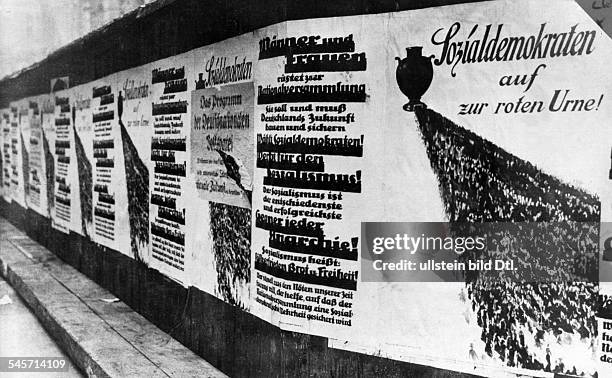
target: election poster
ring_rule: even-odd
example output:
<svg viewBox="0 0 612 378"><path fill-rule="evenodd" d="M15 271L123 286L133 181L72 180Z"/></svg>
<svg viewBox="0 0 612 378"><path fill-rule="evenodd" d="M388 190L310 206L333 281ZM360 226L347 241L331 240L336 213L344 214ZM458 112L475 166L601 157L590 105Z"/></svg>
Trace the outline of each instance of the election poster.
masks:
<svg viewBox="0 0 612 378"><path fill-rule="evenodd" d="M99 244L125 254L130 254L129 221L122 140L120 126L118 119L118 111L122 108L119 104L116 75L110 75L95 82L91 87L93 142L93 199L92 197L94 241Z"/></svg>
<svg viewBox="0 0 612 378"><path fill-rule="evenodd" d="M0 197L4 200L4 192L5 190L3 180L4 182L4 162L5 164L3 153L3 146L4 136L2 130L4 126L4 114L7 109L0 109Z"/></svg>
<svg viewBox="0 0 612 378"><path fill-rule="evenodd" d="M0 150L2 157L2 169L1 173L2 177L2 196L5 201L11 203L11 164L10 131L10 108L6 108L1 110L0 111L1 143Z"/></svg>
<svg viewBox="0 0 612 378"><path fill-rule="evenodd" d="M413 273L409 265L388 264L394 255L410 256L392 240L382 248L375 235L362 247L361 273L370 272L369 282L360 282L355 302L350 337L331 337L330 346L388 358L484 376L552 376L553 372L578 375L594 373L598 368L597 308L598 282L586 278L597 272L600 222L608 222L611 216L610 155L610 69L606 69L612 52L609 38L574 1L522 1L486 2L394 13L383 17L387 26L380 54L385 56L379 82L385 82L384 105L371 143L363 150L368 160L363 176L376 175L364 188L367 198L384 197L384 206L368 204L367 210L358 217L365 222L448 222L450 229L462 223L497 223L498 231L488 236L487 248L479 254L457 253L457 264L474 258L487 263L515 248L517 253L511 262L522 269L538 270L546 280L528 282L518 268L506 269L503 281L489 281L485 270L432 265L416 248L417 269L430 271L439 282L407 282ZM461 271L465 280L448 281L446 275ZM536 232L522 231L531 222Z"/></svg>
<svg viewBox="0 0 612 378"><path fill-rule="evenodd" d="M193 190L187 179L190 161L189 154L190 146L189 142L191 113L191 91L195 86L195 82L187 80L193 73L193 54L190 52L151 63L148 82L150 86L151 116L153 131L151 142L151 161L149 170L150 178L149 188L150 192L149 214L151 255L150 266L182 284L187 283L186 262L186 232L195 232L192 227L187 228L185 220L186 214L192 204Z"/></svg>
<svg viewBox="0 0 612 378"><path fill-rule="evenodd" d="M28 99L29 132L29 137L27 138L29 170L28 173L28 188L27 207L45 217L49 216L47 201L47 197L46 186L47 182L46 177L46 168L43 138L42 115L42 98L39 96Z"/></svg>
<svg viewBox="0 0 612 378"><path fill-rule="evenodd" d="M49 218L53 217L54 211L55 195L54 191L55 187L55 143L55 96L49 94L43 95L37 97L40 115L41 133L40 141L41 157L44 174L39 173L39 178L41 182L41 197L41 210L44 214L45 212ZM42 204L47 204L44 207Z"/></svg>
<svg viewBox="0 0 612 378"><path fill-rule="evenodd" d="M121 252L125 253L137 260L148 262L150 258L150 240L149 219L150 204L149 200L150 192L150 172L152 159L163 159L163 154L152 155L151 148L153 133L153 127L151 107L151 85L150 81L151 71L150 64L120 72L115 75L115 86L117 93L117 109L116 120L120 141L117 146L117 150L123 157L123 164L120 170L123 172L122 185L119 189L127 202L127 212L122 212L122 216L119 220L119 231L125 234L129 239L123 237L124 243L130 243L122 246Z"/></svg>
<svg viewBox="0 0 612 378"><path fill-rule="evenodd" d="M64 233L69 233L73 225L73 220L77 220L75 212L79 210L75 207L76 203L77 185L75 181L76 175L73 123L71 107L71 92L69 89L60 91L54 93L55 107L53 118L55 133L53 148L55 158L54 171L54 200L52 216L52 227ZM80 224L80 218L78 218L78 224ZM78 214L80 217L80 210Z"/></svg>
<svg viewBox="0 0 612 378"><path fill-rule="evenodd" d="M93 88L100 83L94 82L76 86L71 89L70 107L71 107L72 132L74 139L74 167L72 179L74 183L74 202L73 213L79 215L73 223L71 229L75 232L91 240L95 240L94 235L93 208L93 198L94 192L93 183L94 171L93 166L94 162L93 157L93 129L92 96Z"/></svg>
<svg viewBox="0 0 612 378"><path fill-rule="evenodd" d="M360 223L368 208L380 204L364 196L368 183L377 182L376 173L364 174L367 147L380 133L384 87L379 85L385 72L378 41L372 38L370 30L382 30L382 19L350 17L330 20L314 20L289 22L264 29L259 36L255 80L255 151L256 155L253 200L252 282L252 312L283 329L317 335L330 336L348 335L353 332L354 302L360 290L359 261Z"/></svg>
<svg viewBox="0 0 612 378"><path fill-rule="evenodd" d="M26 186L28 173L27 152L21 131L25 130L26 134L29 134L29 119L28 114L29 112L27 100L19 100L21 101L11 102L10 135L11 161L11 199L24 209L26 208Z"/></svg>
<svg viewBox="0 0 612 378"><path fill-rule="evenodd" d="M256 38L250 34L219 42L194 51L194 87L191 93L191 174L196 194L192 204L192 211L187 214L188 224L197 225L188 238L193 260L189 267L191 284L245 310L249 308L251 268L251 229L254 156L254 97L253 80L256 58Z"/></svg>

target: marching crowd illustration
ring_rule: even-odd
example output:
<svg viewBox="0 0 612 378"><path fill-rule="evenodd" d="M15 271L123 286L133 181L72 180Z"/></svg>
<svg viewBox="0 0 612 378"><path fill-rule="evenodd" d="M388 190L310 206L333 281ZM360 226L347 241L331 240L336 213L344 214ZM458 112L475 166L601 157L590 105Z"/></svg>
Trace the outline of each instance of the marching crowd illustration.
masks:
<svg viewBox="0 0 612 378"><path fill-rule="evenodd" d="M463 255L463 259L512 258L517 266L515 271L466 273L466 285L470 305L476 316L487 356L498 358L509 366L567 374L584 375L589 373L552 354L550 345L545 344L551 334L561 345L570 336L578 338L594 352L594 342L597 330L595 315L598 298L597 270L600 211L600 203L597 197L545 173L529 162L522 160L472 132L457 125L431 109L417 109L416 114L431 166L438 179L440 192L451 227L451 232L483 232L487 233L487 248L483 251ZM470 356L476 356L471 345Z"/></svg>

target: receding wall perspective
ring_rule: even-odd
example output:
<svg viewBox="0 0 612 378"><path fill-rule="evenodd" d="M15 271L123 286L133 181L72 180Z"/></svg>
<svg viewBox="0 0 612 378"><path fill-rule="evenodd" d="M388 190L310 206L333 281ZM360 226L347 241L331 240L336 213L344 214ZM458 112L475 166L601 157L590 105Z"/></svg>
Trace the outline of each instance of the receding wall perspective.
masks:
<svg viewBox="0 0 612 378"><path fill-rule="evenodd" d="M120 63L110 67L98 50L96 67L71 68L87 55L86 47L72 46L81 55L53 77L66 79L66 85L51 85L47 74L11 79L1 86L0 133L2 214L47 248L108 289L155 324L231 377L357 376L587 376L612 374L612 348L602 336L612 314L606 298L611 291L600 249L612 235L603 224L612 221L612 70L612 40L578 3L570 0L502 0L456 4L422 4L419 9L328 10L305 20L286 9L272 24L254 20L230 33L164 51L151 60L139 53L138 67L108 50ZM422 238L435 226L437 235L457 235L468 224L493 224L487 246L478 256L455 249L446 264L423 255L408 262L397 257L411 246L394 231L409 228ZM493 281L485 273L457 275L467 260L494 261L515 243L522 243L510 266L464 268L468 271L500 271L507 280Z"/></svg>

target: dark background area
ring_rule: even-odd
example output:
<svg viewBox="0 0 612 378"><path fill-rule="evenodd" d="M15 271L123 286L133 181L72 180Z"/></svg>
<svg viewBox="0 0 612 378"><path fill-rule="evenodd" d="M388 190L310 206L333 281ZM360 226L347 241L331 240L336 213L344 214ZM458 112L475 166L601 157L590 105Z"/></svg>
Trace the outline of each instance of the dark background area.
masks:
<svg viewBox="0 0 612 378"><path fill-rule="evenodd" d="M289 20L381 13L460 3L478 2L483 0L310 0L306 1L284 0L160 0L138 9L56 51L42 61L24 70L17 75L0 81L0 108L8 107L10 101L50 92L50 79L58 77L69 76L71 87L83 84L116 72L135 67L255 30L270 25ZM10 50L2 53L10 55Z"/></svg>

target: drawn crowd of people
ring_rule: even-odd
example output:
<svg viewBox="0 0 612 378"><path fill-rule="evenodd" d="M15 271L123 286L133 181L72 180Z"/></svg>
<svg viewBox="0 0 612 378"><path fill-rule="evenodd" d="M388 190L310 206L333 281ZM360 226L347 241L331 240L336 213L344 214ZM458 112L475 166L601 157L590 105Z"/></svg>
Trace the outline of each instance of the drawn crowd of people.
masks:
<svg viewBox="0 0 612 378"><path fill-rule="evenodd" d="M469 301L482 331L481 336L487 356L500 358L508 366L578 375L587 374L570 363L552 355L549 344L544 351L545 335L552 335L561 343L566 335L572 335L593 346L597 325L595 317L598 295L597 274L600 204L597 197L543 172L534 165L511 154L496 145L457 125L431 110L423 109L416 112L420 129L432 167L437 177L446 213L455 232L484 232L487 236L487 247L485 251L463 257L484 259L513 258L516 271L467 273L466 280Z"/></svg>

